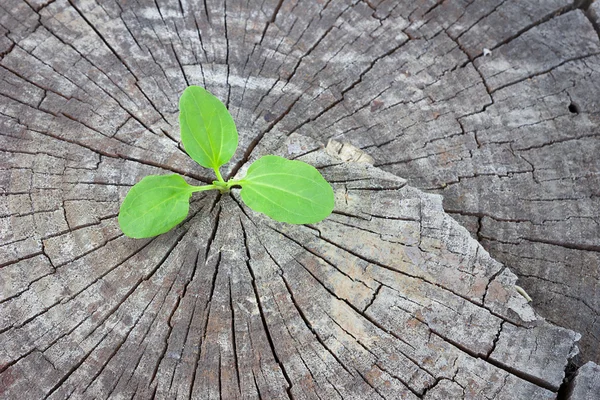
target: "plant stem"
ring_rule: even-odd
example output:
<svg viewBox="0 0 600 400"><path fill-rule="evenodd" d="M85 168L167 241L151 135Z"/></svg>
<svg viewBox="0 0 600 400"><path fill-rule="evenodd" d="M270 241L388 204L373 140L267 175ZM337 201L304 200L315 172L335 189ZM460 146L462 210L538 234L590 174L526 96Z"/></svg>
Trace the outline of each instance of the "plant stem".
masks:
<svg viewBox="0 0 600 400"><path fill-rule="evenodd" d="M217 178L219 182L225 183L225 182L219 170L219 167L215 167L217 168L213 168L215 172Z"/></svg>
<svg viewBox="0 0 600 400"><path fill-rule="evenodd" d="M237 185L240 186L243 181L241 180L230 180L226 182L228 188L230 188Z"/></svg>
<svg viewBox="0 0 600 400"><path fill-rule="evenodd" d="M222 193L228 193L231 187L236 185L240 185L241 181L230 180L226 182L214 181L212 185L196 186L190 185L190 189L191 193L211 190L218 190Z"/></svg>
<svg viewBox="0 0 600 400"><path fill-rule="evenodd" d="M214 185L195 186L190 185L191 187L190 191L193 193L193 192L197 192L210 190L219 189L219 187L213 184Z"/></svg>

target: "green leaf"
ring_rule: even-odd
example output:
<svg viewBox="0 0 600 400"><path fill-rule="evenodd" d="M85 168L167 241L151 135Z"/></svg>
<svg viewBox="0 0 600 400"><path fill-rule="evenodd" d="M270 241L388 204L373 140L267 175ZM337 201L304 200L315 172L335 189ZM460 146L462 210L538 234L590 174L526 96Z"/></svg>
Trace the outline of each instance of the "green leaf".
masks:
<svg viewBox="0 0 600 400"><path fill-rule="evenodd" d="M221 101L203 88L198 86L191 86L185 89L179 100L181 137L185 149L192 159L207 168L215 169L228 162L235 152L238 144L238 135L233 119Z"/></svg>
<svg viewBox="0 0 600 400"><path fill-rule="evenodd" d="M290 160L277 156L268 155L259 159L250 166L245 177L237 183L242 187L241 196L244 203L252 209L265 214L278 221L296 224L305 224L318 222L330 215L334 206L334 194L332 188L315 168L303 162Z"/></svg>
<svg viewBox="0 0 600 400"><path fill-rule="evenodd" d="M119 224L124 234L133 238L149 238L167 232L185 219L189 210L189 200L194 190L193 186L189 185L180 175L175 174L160 176L152 175L144 178L130 189L121 206L118 218Z"/></svg>

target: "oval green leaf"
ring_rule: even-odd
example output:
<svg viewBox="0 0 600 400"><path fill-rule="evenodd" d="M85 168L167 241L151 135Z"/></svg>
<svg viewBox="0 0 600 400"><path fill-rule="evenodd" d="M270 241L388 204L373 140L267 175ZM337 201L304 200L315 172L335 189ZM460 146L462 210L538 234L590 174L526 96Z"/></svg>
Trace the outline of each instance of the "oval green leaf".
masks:
<svg viewBox="0 0 600 400"><path fill-rule="evenodd" d="M259 159L250 166L245 177L237 183L242 187L241 194L242 199L247 206L278 221L296 224L305 224L318 222L329 216L334 207L334 194L331 186L313 166L300 161L288 160L278 156L268 155Z"/></svg>
<svg viewBox="0 0 600 400"><path fill-rule="evenodd" d="M203 88L198 86L191 86L185 89L179 100L181 138L185 149L192 159L207 168L215 169L228 162L235 152L238 145L238 135L234 121L226 108L220 100Z"/></svg>
<svg viewBox="0 0 600 400"><path fill-rule="evenodd" d="M118 221L121 229L126 236L134 238L146 238L159 235L170 230L185 219L189 210L189 199L193 192L193 186L189 185L181 176L175 174L160 176L152 175L144 178L130 189L121 206L118 217Z"/></svg>

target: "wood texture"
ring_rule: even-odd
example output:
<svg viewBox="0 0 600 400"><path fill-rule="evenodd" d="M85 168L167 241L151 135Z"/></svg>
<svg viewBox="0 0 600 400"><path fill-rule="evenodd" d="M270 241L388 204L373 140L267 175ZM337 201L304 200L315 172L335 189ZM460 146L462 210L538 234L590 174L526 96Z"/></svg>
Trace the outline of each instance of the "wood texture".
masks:
<svg viewBox="0 0 600 400"><path fill-rule="evenodd" d="M568 359L576 352L579 335L539 319L515 286L516 276L492 258L462 227L442 210L441 197L408 187L405 180L364 163L344 162L332 155L340 153L340 145L323 150L302 136L292 135L276 153L300 159L319 167L335 189L337 205L333 216L317 225L299 226L277 223L244 207L236 193L219 197L214 193L194 198L190 220L175 230L152 240L133 240L120 235L113 216L42 239L42 254L3 266L3 286L16 288L1 301L1 390L4 398L289 398L402 399L491 398L556 398ZM25 280L30 264L41 270L36 277L20 284L14 277ZM114 170L111 164L99 165L95 177ZM252 158L262 154L259 146Z"/></svg>
<svg viewBox="0 0 600 400"><path fill-rule="evenodd" d="M595 5L562 0L461 2L451 1L187 1L0 0L0 398L343 398L348 399L555 398L580 335L583 359L599 360L600 308L598 113L600 48ZM336 213L323 223L305 227L276 224L245 208L236 196L194 195L189 219L174 231L150 240L132 240L121 235L115 216L128 189L147 174L181 173L192 183L210 182L213 176L186 156L179 142L177 100L185 86L201 84L225 102L237 123L241 145L223 175L243 174L249 160L271 152L316 164L336 190ZM540 319L516 288L516 278L531 297ZM331 138L351 145L322 147ZM472 238L444 209L470 230ZM474 238L503 263L496 262Z"/></svg>
<svg viewBox="0 0 600 400"><path fill-rule="evenodd" d="M592 362L588 362L578 369L576 374L569 386L566 398L569 400L592 400L597 397L600 392L600 366Z"/></svg>

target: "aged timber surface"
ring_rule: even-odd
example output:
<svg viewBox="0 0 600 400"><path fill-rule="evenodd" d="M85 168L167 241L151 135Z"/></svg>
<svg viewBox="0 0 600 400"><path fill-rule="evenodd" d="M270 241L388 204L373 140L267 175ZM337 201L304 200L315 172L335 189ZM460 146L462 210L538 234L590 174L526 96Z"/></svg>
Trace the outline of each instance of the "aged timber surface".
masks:
<svg viewBox="0 0 600 400"><path fill-rule="evenodd" d="M597 3L557 0L464 2L460 1L332 1L0 0L0 369L0 398L292 398L351 399L556 398L568 361L581 348L578 361L600 361L600 163L599 151L600 47ZM238 124L241 145L224 175L243 174L248 161L271 151L317 165L336 190L336 210L330 219L310 227L277 224L245 208L237 196L195 195L189 220L172 232L150 240L129 240L119 231L115 215L126 191L146 174L181 173L192 183L211 181L212 176L188 158L179 142L177 100L186 85L204 85L226 103ZM590 363L576 375L568 395L575 400L597 386L597 366ZM354 159L336 145L323 148L330 138L363 149ZM533 298L532 308L515 284L521 286Z"/></svg>

